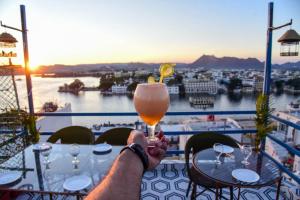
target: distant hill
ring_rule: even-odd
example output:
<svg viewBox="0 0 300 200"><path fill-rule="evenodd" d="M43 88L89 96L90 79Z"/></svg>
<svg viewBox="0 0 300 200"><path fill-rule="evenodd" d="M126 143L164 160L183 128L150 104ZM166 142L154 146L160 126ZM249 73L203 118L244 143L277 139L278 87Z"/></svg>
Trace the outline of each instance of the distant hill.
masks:
<svg viewBox="0 0 300 200"><path fill-rule="evenodd" d="M203 55L195 61L188 66L192 68L201 67L208 69L250 69L263 70L264 68L264 62L262 62L255 58L249 58L243 59L245 58L229 57L223 57L219 58L214 56L215 55ZM279 64L274 64L272 65L273 69L300 69L300 61L293 63L287 62L289 63Z"/></svg>
<svg viewBox="0 0 300 200"><path fill-rule="evenodd" d="M58 64L47 66L41 66L35 71L32 73L41 74L60 73L62 74L69 73L94 72L109 71L113 72L117 70L151 70L158 69L160 65L159 63L149 63L133 62L128 63L111 63L89 64L67 65ZM176 69L185 68L194 68L217 69L237 69L244 70L248 69L263 70L264 68L264 63L255 58L249 58L225 57L218 58L213 55L203 55L192 63L188 64L184 63L176 63ZM289 69L294 70L300 70L300 61L293 63L288 62L283 64L273 64L273 69L281 69L285 70ZM15 70L16 74L24 74L24 68L20 68Z"/></svg>
<svg viewBox="0 0 300 200"><path fill-rule="evenodd" d="M209 69L213 68L214 69L256 69L258 70L263 69L264 63L255 58L247 58L247 59L232 57L226 57L218 58L213 55L203 55L195 61L188 66L193 67L201 67Z"/></svg>
<svg viewBox="0 0 300 200"><path fill-rule="evenodd" d="M117 70L151 70L158 69L160 65L161 64L155 63L146 63L136 62L132 62L130 63L110 63L102 64L104 63L98 64L86 64L70 65L66 65L58 64L47 66L41 66L33 73L38 73L36 74L43 73L56 73L87 72L112 71L113 72ZM181 63L177 63L177 68L182 68L187 66L189 64Z"/></svg>
<svg viewBox="0 0 300 200"><path fill-rule="evenodd" d="M274 67L272 68L281 69L289 69L296 70L294 69L300 70L300 61L293 63L289 62L282 64L275 64L271 65Z"/></svg>

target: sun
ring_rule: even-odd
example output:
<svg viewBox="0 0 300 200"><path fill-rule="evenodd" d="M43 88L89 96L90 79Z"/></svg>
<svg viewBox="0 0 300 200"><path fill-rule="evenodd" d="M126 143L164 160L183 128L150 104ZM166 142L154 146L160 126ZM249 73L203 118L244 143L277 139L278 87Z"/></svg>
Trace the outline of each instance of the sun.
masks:
<svg viewBox="0 0 300 200"><path fill-rule="evenodd" d="M29 67L31 71L34 71L39 68L39 65L35 65L30 63Z"/></svg>
<svg viewBox="0 0 300 200"><path fill-rule="evenodd" d="M41 64L40 65L40 61L39 63L38 61L34 59L30 59L29 63L29 67L31 71L34 71L38 69Z"/></svg>

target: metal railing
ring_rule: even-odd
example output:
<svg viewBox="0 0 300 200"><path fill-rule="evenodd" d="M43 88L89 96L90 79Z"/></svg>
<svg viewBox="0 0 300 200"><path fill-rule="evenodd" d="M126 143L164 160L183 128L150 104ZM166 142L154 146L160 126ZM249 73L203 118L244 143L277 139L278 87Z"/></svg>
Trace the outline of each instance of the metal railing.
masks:
<svg viewBox="0 0 300 200"><path fill-rule="evenodd" d="M105 116L114 117L119 116L117 117L124 116L138 116L137 112L114 112L92 113L81 113L75 112L77 113L36 113L35 116L51 116L55 117L64 116L68 116L77 117L75 116L86 117L97 116L101 117ZM165 116L192 116L215 115L252 115L256 114L256 111L214 111L192 112L167 112ZM300 184L300 178L292 172L286 167L281 163L280 163L265 151L261 151L276 163L281 170L287 174L299 184ZM300 151L290 146L276 138L270 134L267 137L278 144L283 147L289 152L293 155L296 155L300 157ZM258 131L255 129L239 129L235 130L209 130L221 134L240 134L255 133ZM199 131L167 131L163 133L166 135L172 135L176 136L181 135L190 135L202 133L209 131L207 130ZM276 116L272 115L272 119L292 127L300 131L300 125L291 122L280 118ZM185 153L183 150L168 150L167 153L170 154L175 154L177 155ZM54 132L42 132L41 135L50 135ZM95 135L99 135L103 132L94 132Z"/></svg>
<svg viewBox="0 0 300 200"><path fill-rule="evenodd" d="M80 112L80 113L76 112L68 113L58 112L60 113L37 113L34 115L39 116L49 116L53 117L55 116L60 117L64 116L79 117L77 116L83 117L87 117L96 116L100 117L107 116L111 117L128 116L137 116L139 115L135 112L114 112L92 113L84 113ZM193 116L214 115L247 115L252 114L252 115L256 113L256 111L250 111L252 110L248 111L214 111L192 112L168 112L167 111L166 116ZM256 133L256 129L239 129L237 130L214 130L214 132L222 134L237 134ZM167 131L163 133L166 135L172 135L176 136L181 135L190 135L207 132L208 130L199 131L201 130L197 131ZM41 132L42 135L49 135L53 134L53 132ZM96 135L99 135L103 132L99 131L92 132ZM175 151L171 151L175 153L177 152Z"/></svg>

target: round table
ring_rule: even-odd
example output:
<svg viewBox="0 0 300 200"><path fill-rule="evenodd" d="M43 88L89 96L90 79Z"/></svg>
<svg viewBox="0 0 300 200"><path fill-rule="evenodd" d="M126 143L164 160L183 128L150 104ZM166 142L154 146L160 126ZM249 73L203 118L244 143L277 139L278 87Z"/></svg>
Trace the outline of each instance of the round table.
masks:
<svg viewBox="0 0 300 200"><path fill-rule="evenodd" d="M238 199L240 195L240 188L257 188L271 185L277 182L278 184L277 188L276 199L279 199L281 180L282 179L280 170L275 163L261 152L252 152L252 154L248 160L251 163L248 165L243 165L241 162L244 158L239 148L234 148L234 152L229 156L221 156L220 159L222 163L218 164L215 163L216 157L216 152L211 148L209 149L203 150L195 154L193 158L193 165L199 173L216 182L216 199L218 199L219 193L218 189L218 185L225 185L229 187L236 187L239 189L238 194ZM232 171L236 169L249 169L255 171L261 178L256 182L251 183L243 182L239 181L232 177Z"/></svg>

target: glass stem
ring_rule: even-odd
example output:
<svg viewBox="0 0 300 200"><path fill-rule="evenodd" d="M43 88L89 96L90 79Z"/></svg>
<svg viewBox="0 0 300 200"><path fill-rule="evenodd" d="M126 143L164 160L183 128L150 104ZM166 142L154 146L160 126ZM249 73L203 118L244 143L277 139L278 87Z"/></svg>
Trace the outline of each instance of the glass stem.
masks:
<svg viewBox="0 0 300 200"><path fill-rule="evenodd" d="M219 155L217 157L217 161L220 161L220 157L222 154L223 153L219 153Z"/></svg>
<svg viewBox="0 0 300 200"><path fill-rule="evenodd" d="M148 125L148 137L150 141L153 140L155 140L155 126L157 125L150 125L152 126Z"/></svg>

